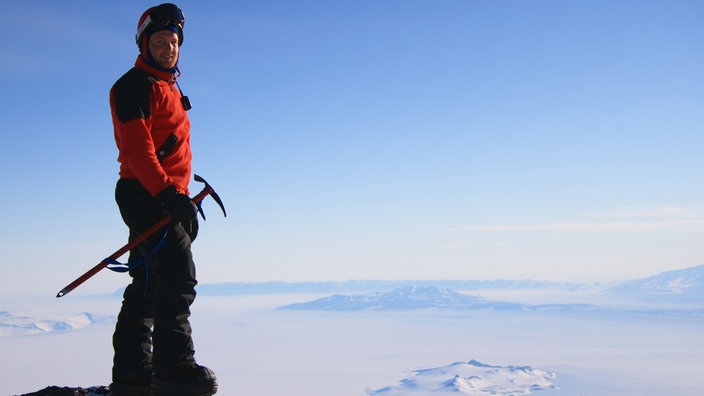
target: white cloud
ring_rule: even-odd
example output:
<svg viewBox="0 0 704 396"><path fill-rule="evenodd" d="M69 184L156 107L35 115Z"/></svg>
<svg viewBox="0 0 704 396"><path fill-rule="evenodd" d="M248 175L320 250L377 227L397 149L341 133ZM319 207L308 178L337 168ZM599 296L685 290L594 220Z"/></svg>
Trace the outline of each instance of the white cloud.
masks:
<svg viewBox="0 0 704 396"><path fill-rule="evenodd" d="M644 208L624 206L614 213L599 214L590 216L596 218L701 218L700 211L692 209L683 208L674 206L665 205L657 208Z"/></svg>
<svg viewBox="0 0 704 396"><path fill-rule="evenodd" d="M600 233L609 232L647 232L663 230L696 231L704 231L704 218L698 211L670 206L665 206L658 208L623 208L617 213L593 215L587 217L602 219L601 221L571 221L531 224L506 224L462 227L461 230L504 232L522 232L543 231Z"/></svg>

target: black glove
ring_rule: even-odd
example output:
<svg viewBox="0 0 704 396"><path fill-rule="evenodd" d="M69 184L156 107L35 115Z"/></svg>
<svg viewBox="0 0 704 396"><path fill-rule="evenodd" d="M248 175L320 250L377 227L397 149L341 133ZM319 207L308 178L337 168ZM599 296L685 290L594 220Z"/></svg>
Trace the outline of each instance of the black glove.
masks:
<svg viewBox="0 0 704 396"><path fill-rule="evenodd" d="M190 221L182 221L181 224L184 229L190 238L192 244L195 240L198 234L199 228L199 224L198 219L197 217Z"/></svg>
<svg viewBox="0 0 704 396"><path fill-rule="evenodd" d="M169 186L156 197L162 204L174 223L184 221L190 221L196 218L197 212L197 207L190 198L186 195L178 192L174 186Z"/></svg>

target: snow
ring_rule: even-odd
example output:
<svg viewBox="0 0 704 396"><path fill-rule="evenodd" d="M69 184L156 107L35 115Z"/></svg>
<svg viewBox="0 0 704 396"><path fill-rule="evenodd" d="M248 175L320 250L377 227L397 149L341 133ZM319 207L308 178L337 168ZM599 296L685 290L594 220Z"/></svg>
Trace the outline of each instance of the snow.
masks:
<svg viewBox="0 0 704 396"><path fill-rule="evenodd" d="M0 311L0 337L46 333L60 331L66 331L79 329L103 321L110 320L110 316L104 317L96 317L88 312L76 313L52 313L50 314L37 312L28 314L5 311Z"/></svg>
<svg viewBox="0 0 704 396"><path fill-rule="evenodd" d="M554 290L538 287L531 289L478 290L460 293L449 290L420 288L360 294L401 297L395 309L329 310L285 310L277 308L294 304L303 304L331 297L329 293L277 294L199 295L193 307L192 322L198 362L216 370L221 395L292 396L434 395L502 395L689 396L704 394L700 378L704 365L704 314L702 303L693 308L691 294L678 309L661 309L648 298L639 304L639 310L623 309L617 297L637 298L640 288L610 293L611 288ZM0 301L0 347L4 358L0 362L0 395L16 395L32 392L50 385L85 387L109 384L112 357L111 336L120 303L119 297L95 298L78 293L57 300L51 295L31 301ZM450 302L456 297L463 302L500 303L549 307L542 309L458 309ZM690 290L697 291L700 285L689 278ZM415 310L406 303L410 301L421 302ZM433 301L445 304L445 308L427 304Z"/></svg>
<svg viewBox="0 0 704 396"><path fill-rule="evenodd" d="M376 390L368 390L368 395L392 396L432 394L445 393L479 396L485 395L514 396L530 394L536 391L548 389L556 389L551 380L555 378L556 374L525 366L494 366L481 363L475 360L471 360L467 362L457 362L447 366L420 370L416 370L414 376L400 381L400 385L387 387Z"/></svg>
<svg viewBox="0 0 704 396"><path fill-rule="evenodd" d="M649 297L653 300L657 300L672 303L681 303L686 302L701 303L704 299L704 266L697 266L680 270L663 272L654 276L629 282L614 286L611 291L618 294L635 296L636 295L641 299Z"/></svg>
<svg viewBox="0 0 704 396"><path fill-rule="evenodd" d="M520 309L520 305L501 303L487 303L484 298L478 296L464 295L453 290L429 286L406 286L386 292L363 293L352 295L342 295L338 294L328 297L321 298L307 303L298 303L286 305L278 309L303 310L320 310L343 311L372 310L400 310L431 309L460 309L483 308L493 308L498 304L504 309L510 307Z"/></svg>

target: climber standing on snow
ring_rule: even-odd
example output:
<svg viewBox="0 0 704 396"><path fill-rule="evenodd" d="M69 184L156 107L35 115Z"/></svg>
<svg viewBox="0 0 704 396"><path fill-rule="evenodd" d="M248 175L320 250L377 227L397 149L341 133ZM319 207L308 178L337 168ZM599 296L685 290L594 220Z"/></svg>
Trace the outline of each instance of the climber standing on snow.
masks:
<svg viewBox="0 0 704 396"><path fill-rule="evenodd" d="M120 169L115 196L122 217L129 229L131 239L168 214L173 221L165 232L160 232L130 252L131 282L125 290L113 337L114 355L111 390L112 396L168 395L208 396L217 393L217 384L213 371L196 363L189 319L191 305L195 298L196 276L190 247L198 231L195 206L189 197L188 185L191 174L190 123L187 113L191 105L176 82L180 74L178 63L183 37L184 15L175 4L166 3L147 9L139 19L136 37L139 53L135 65L115 83L110 92L110 102Z"/></svg>

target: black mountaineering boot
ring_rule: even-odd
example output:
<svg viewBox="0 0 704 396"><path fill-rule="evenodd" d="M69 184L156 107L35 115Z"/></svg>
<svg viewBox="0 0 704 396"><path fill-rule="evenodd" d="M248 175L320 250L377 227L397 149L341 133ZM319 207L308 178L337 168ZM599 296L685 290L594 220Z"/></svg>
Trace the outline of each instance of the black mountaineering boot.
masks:
<svg viewBox="0 0 704 396"><path fill-rule="evenodd" d="M209 396L214 395L217 391L217 381L214 372L206 367L195 364L191 366L179 367L175 370L169 373L156 373L151 381L152 391L154 396Z"/></svg>

